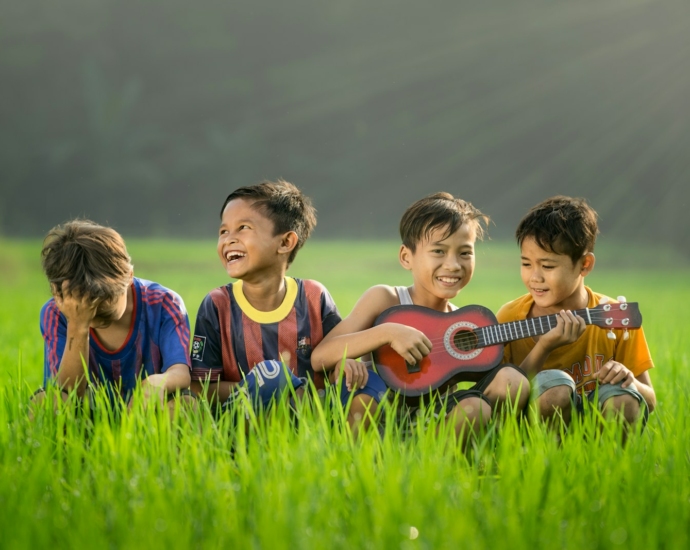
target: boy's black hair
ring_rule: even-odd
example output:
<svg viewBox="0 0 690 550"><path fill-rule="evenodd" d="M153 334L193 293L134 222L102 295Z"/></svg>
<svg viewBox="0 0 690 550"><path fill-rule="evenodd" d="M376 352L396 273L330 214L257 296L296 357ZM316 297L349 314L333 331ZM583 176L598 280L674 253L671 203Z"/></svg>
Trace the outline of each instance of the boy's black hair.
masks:
<svg viewBox="0 0 690 550"><path fill-rule="evenodd" d="M476 235L478 239L482 239L484 235L484 230L482 222L486 225L489 221L489 217L484 214L470 203L461 199L453 197L449 192L437 192L417 201L408 208L403 215L399 227L402 244L415 253L417 244L430 235L433 230L445 227L444 239L456 231L464 224L473 223L476 227Z"/></svg>
<svg viewBox="0 0 690 550"><path fill-rule="evenodd" d="M126 290L131 278L132 264L123 239L115 230L85 219L76 219L52 228L44 239L41 254L43 270L51 286L51 291L55 296L62 297L62 285L65 280L69 281L69 294L107 301L119 296Z"/></svg>
<svg viewBox="0 0 690 550"><path fill-rule="evenodd" d="M288 266L292 263L298 251L304 244L309 237L316 224L316 211L310 199L305 195L294 185L279 178L276 182L264 181L255 185L241 187L232 192L225 200L220 212L221 221L226 205L233 200L240 199L250 202L264 215L274 223L274 235L294 231L299 239L297 245L288 258Z"/></svg>
<svg viewBox="0 0 690 550"><path fill-rule="evenodd" d="M568 255L575 264L585 253L593 252L598 232L597 213L587 203L584 198L573 198L559 195L547 199L533 207L520 222L516 230L516 239L520 247L525 239L531 236L542 249L559 254Z"/></svg>

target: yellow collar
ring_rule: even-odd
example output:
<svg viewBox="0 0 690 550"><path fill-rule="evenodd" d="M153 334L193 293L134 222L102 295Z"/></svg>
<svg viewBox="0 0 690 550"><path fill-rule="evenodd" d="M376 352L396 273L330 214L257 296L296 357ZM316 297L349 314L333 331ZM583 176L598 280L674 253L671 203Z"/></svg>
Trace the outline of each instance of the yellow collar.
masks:
<svg viewBox="0 0 690 550"><path fill-rule="evenodd" d="M275 310L266 312L257 310L249 303L242 290L242 279L232 284L233 296L239 306L246 315L253 321L262 324L276 323L286 318L293 306L296 300L298 287L296 281L291 277L285 277L286 289L286 294L280 306Z"/></svg>

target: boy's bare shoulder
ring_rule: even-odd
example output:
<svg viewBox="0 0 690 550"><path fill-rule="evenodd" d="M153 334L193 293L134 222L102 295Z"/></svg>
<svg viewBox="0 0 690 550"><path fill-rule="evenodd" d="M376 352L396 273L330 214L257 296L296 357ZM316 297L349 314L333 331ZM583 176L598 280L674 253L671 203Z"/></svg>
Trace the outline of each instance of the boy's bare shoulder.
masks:
<svg viewBox="0 0 690 550"><path fill-rule="evenodd" d="M380 285L376 285L370 288L364 293L360 299L360 301L366 300L385 308L386 309L395 305L399 305L400 301L395 287L387 285L381 284Z"/></svg>
<svg viewBox="0 0 690 550"><path fill-rule="evenodd" d="M383 311L400 303L395 288L387 285L376 285L364 292L355 305L351 313L348 317L358 319L358 325L367 327L372 326L375 320Z"/></svg>

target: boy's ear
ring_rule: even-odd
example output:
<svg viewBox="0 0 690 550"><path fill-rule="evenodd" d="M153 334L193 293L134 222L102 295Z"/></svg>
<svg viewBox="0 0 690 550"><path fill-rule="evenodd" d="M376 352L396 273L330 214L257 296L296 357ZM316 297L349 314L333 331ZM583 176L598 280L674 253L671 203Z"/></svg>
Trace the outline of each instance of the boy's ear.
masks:
<svg viewBox="0 0 690 550"><path fill-rule="evenodd" d="M413 254L411 250L403 244L400 248L399 253L399 261L402 267L410 271L412 267L411 262L412 256Z"/></svg>
<svg viewBox="0 0 690 550"><path fill-rule="evenodd" d="M589 252L583 256L581 270L581 275L584 276L588 275L594 267L595 263L595 257L593 253Z"/></svg>
<svg viewBox="0 0 690 550"><path fill-rule="evenodd" d="M299 239L295 231L290 231L282 235L280 245L278 252L280 254L290 254L294 250L298 243Z"/></svg>

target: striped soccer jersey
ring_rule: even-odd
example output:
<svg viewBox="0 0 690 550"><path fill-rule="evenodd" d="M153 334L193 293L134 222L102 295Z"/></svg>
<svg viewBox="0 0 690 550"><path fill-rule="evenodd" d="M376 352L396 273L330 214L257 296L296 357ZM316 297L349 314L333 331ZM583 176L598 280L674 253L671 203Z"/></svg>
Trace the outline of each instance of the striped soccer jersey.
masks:
<svg viewBox="0 0 690 550"><path fill-rule="evenodd" d="M132 283L134 306L129 333L121 347L110 352L100 343L95 332L91 328L89 342L89 374L92 382L101 381L111 386L116 392L125 398L134 388L138 380L149 375L164 372L174 364L190 365L189 352L189 322L183 301L178 294L156 283L135 277ZM57 374L66 343L67 327L66 319L52 298L42 307L40 324L44 342L44 384Z"/></svg>
<svg viewBox="0 0 690 550"><path fill-rule="evenodd" d="M311 351L341 319L334 301L322 284L312 280L303 280L286 277L287 292L282 304L276 310L269 312L258 311L250 305L242 291L242 280L213 290L203 300L197 317L192 347L192 379L202 381L209 377L213 380L237 382L258 363L264 360L282 360L297 377L312 377L317 387L323 387L323 373L314 373L311 366Z"/></svg>

